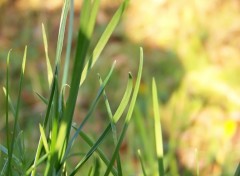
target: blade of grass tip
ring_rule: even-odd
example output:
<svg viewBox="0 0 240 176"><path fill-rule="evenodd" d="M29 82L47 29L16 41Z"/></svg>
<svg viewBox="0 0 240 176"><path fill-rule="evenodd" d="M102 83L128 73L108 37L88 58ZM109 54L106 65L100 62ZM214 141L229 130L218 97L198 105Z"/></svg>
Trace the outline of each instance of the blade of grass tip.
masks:
<svg viewBox="0 0 240 176"><path fill-rule="evenodd" d="M132 99L130 103L128 113L127 113L123 129L122 130L119 138L118 143L115 149L109 164L106 171L104 175L107 176L109 175L110 171L113 166L115 159L119 150L124 137L126 133L127 127L128 129L129 122L131 119L134 108L136 101L140 85L141 78L142 74L143 64L143 51L141 47L140 50L140 59L138 73L135 86L133 93Z"/></svg>
<svg viewBox="0 0 240 176"><path fill-rule="evenodd" d="M64 2L61 15L59 30L57 45L56 58L55 62L55 66L59 65L60 60L62 51L64 36L66 24L66 21L69 9L70 4L70 0L64 0ZM58 76L58 73L57 74Z"/></svg>
<svg viewBox="0 0 240 176"><path fill-rule="evenodd" d="M104 81L104 82L100 88L96 97L91 105L87 114L83 120L81 124L76 131L74 135L69 142L69 144L67 148L65 153L66 153L64 158L66 158L68 154L70 151L71 147L72 147L74 142L78 136L79 132L80 132L87 121L91 116L96 107L103 92L104 88L108 82L111 76L115 66L116 62L114 62L105 80Z"/></svg>
<svg viewBox="0 0 240 176"><path fill-rule="evenodd" d="M42 102L46 105L48 105L48 101L47 98L43 97L43 96L36 92L34 93L40 98L38 99L42 100Z"/></svg>
<svg viewBox="0 0 240 176"><path fill-rule="evenodd" d="M84 81L85 80L89 70L91 69L96 62L98 58L105 46L113 32L120 20L124 12L129 1L130 0L125 0L118 9L115 13L110 21L107 26L105 30L101 36L93 51L93 52L90 56L90 57L87 62L84 68L81 79L80 84L81 86Z"/></svg>
<svg viewBox="0 0 240 176"><path fill-rule="evenodd" d="M49 89L51 88L51 84L53 77L53 73L49 57L48 52L48 45L46 33L45 28L43 22L42 24L42 33L44 46L46 59L47 68L47 72L48 78Z"/></svg>
<svg viewBox="0 0 240 176"><path fill-rule="evenodd" d="M234 176L240 176L240 164L239 162L236 170Z"/></svg>
<svg viewBox="0 0 240 176"><path fill-rule="evenodd" d="M12 104L11 98L8 92L8 106L10 106L10 109L11 110L14 117L16 116L16 112L13 106L13 104ZM5 87L3 87L3 91L4 91L5 96L7 98L7 92ZM9 107L8 108L9 108Z"/></svg>
<svg viewBox="0 0 240 176"><path fill-rule="evenodd" d="M153 106L154 118L155 134L156 148L158 164L158 172L160 176L164 176L164 171L163 154L163 149L162 134L161 125L160 116L159 107L157 91L156 83L154 78L153 77L152 84L152 90Z"/></svg>
<svg viewBox="0 0 240 176"><path fill-rule="evenodd" d="M140 149L138 149L138 155L141 165L142 171L144 176L147 176L144 165L141 153Z"/></svg>
<svg viewBox="0 0 240 176"><path fill-rule="evenodd" d="M80 20L80 27L78 37L76 52L76 56L75 57L71 83L70 87L71 87L66 105L66 108L63 115L60 125L58 136L55 153L53 159L53 160L57 160L56 158L57 156L60 161L64 155L64 152L62 149L64 148L64 143L67 144L69 137L72 121L74 111L78 93L80 80L81 78L83 67L89 46L91 35L91 27L94 28L92 27L94 26L89 27L89 23L90 9L91 2L87 0L84 0ZM63 153L60 153L61 150Z"/></svg>
<svg viewBox="0 0 240 176"><path fill-rule="evenodd" d="M20 77L19 88L17 101L16 114L14 121L14 125L12 139L10 148L9 152L10 158L9 162L9 166L11 166L11 159L13 151L14 143L15 143L15 139L17 131L17 127L19 114L20 103L22 88L23 78L25 69L26 57L27 51L27 47L26 45L24 52L23 60L22 65L21 73Z"/></svg>
<svg viewBox="0 0 240 176"><path fill-rule="evenodd" d="M63 75L62 82L62 86L66 84L67 82L69 68L70 58L72 43L73 28L74 14L74 1L72 0L70 0L70 13L69 18L68 33L67 44L65 60Z"/></svg>

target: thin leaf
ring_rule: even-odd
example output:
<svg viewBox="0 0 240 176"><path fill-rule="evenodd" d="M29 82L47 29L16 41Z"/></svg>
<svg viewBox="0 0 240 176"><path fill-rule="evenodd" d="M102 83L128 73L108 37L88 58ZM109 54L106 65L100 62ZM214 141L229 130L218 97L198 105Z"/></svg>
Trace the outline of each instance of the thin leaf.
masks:
<svg viewBox="0 0 240 176"><path fill-rule="evenodd" d="M19 88L17 101L16 114L14 122L14 125L12 138L11 145L9 149L10 160L9 161L9 170L11 165L11 160L13 152L14 142L15 144L15 139L17 131L17 127L19 115L20 103L22 88L23 79L25 68L26 58L27 50L27 46L26 46L24 51L24 55L23 57L21 73L20 77Z"/></svg>
<svg viewBox="0 0 240 176"><path fill-rule="evenodd" d="M40 101L41 99L43 103L47 105L48 105L48 100L44 97L38 93L36 91L35 93L40 99Z"/></svg>
<svg viewBox="0 0 240 176"><path fill-rule="evenodd" d="M46 33L45 28L43 22L42 25L42 31L44 46L46 58L47 70L48 79L49 89L51 88L51 84L53 77L53 73L49 57L48 52L48 45Z"/></svg>
<svg viewBox="0 0 240 176"><path fill-rule="evenodd" d="M87 62L84 68L81 79L80 84L81 85L84 81L85 80L87 75L89 71L93 66L96 62L98 58L106 44L113 32L120 20L125 10L128 3L128 0L125 0L118 9L113 16L111 20L107 26L105 30L101 36L93 51L93 52Z"/></svg>
<svg viewBox="0 0 240 176"><path fill-rule="evenodd" d="M162 134L161 125L160 116L159 107L157 91L156 83L154 78L153 77L152 84L152 90L153 106L154 118L155 134L156 148L158 164L158 170L159 176L164 176L164 172L163 155L163 149Z"/></svg>
<svg viewBox="0 0 240 176"><path fill-rule="evenodd" d="M47 139L43 128L41 124L39 124L40 134L41 134L41 138L43 142L44 147L46 152L49 153L49 149Z"/></svg>

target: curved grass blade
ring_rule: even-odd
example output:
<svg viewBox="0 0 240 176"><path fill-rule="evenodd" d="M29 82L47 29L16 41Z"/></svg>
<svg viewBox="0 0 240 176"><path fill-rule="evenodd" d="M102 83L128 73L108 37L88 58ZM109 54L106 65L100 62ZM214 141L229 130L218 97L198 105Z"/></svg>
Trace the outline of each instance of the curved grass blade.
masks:
<svg viewBox="0 0 240 176"><path fill-rule="evenodd" d="M43 128L41 124L39 124L40 133L41 135L41 139L42 139L45 150L48 154L49 150L47 139Z"/></svg>
<svg viewBox="0 0 240 176"><path fill-rule="evenodd" d="M106 44L113 32L120 20L125 10L128 3L128 0L125 0L118 9L113 16L111 20L107 26L105 30L101 36L93 51L93 52L87 62L84 68L81 79L80 84L81 85L84 81L85 80L87 75L89 71L93 66L96 62L98 58Z"/></svg>
<svg viewBox="0 0 240 176"><path fill-rule="evenodd" d="M44 45L45 53L47 68L48 81L49 89L51 88L51 84L53 77L53 73L49 57L48 52L48 45L46 33L45 28L43 22L42 24L42 29L43 41Z"/></svg>
<svg viewBox="0 0 240 176"><path fill-rule="evenodd" d="M111 129L111 122L107 127L106 129L95 143L96 144L91 143L91 140L86 138L88 137L87 136L80 132L81 133L79 133L84 140L90 145L91 145L91 149L89 151L84 157L77 165L72 173L76 173L80 168L89 158L93 153L96 149L98 151L98 147L101 143L102 141ZM124 110L128 104L131 94L133 85L132 78L131 74L129 72L129 77L127 87L122 100L118 108L113 117L114 120L115 118L115 122L117 122L121 116L123 114ZM109 162L108 161L103 155L98 152L105 164L108 165ZM118 175L117 174L114 170L114 168L111 169L111 170L114 175Z"/></svg>
<svg viewBox="0 0 240 176"><path fill-rule="evenodd" d="M155 134L156 148L158 164L158 170L159 176L163 176L165 175L164 172L163 155L163 149L162 134L161 125L160 116L159 107L157 91L156 83L154 78L153 77L152 84L152 90L153 106L154 118Z"/></svg>
<svg viewBox="0 0 240 176"><path fill-rule="evenodd" d="M104 175L107 176L109 175L111 168L112 168L116 157L122 143L124 137L126 133L130 120L131 119L134 108L138 93L140 85L141 78L142 74L143 64L143 51L141 47L140 49L140 57L139 68L136 82L132 98L130 104L128 112L126 116L125 122L116 147L115 149L112 157L106 171Z"/></svg>

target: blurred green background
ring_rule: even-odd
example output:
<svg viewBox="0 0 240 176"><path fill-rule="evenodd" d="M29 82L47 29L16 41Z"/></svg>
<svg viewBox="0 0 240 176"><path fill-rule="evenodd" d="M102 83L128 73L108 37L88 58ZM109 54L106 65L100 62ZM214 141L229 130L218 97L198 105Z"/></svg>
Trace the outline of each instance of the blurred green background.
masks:
<svg viewBox="0 0 240 176"><path fill-rule="evenodd" d="M162 125L164 137L167 168L171 170L172 175L179 173L194 175L199 164L200 175L233 175L240 158L240 61L240 0L234 0L148 0L131 0L128 9L114 34L111 38L100 59L82 88L75 113L76 121L80 121L87 110L98 88L97 73L105 76L113 61L117 59L117 67L110 84L107 89L112 108L116 109L126 84L128 71L132 71L135 75L138 64L139 46L143 46L145 58L143 78L140 90L140 94L135 114L135 123L131 124L128 137L121 150L123 154L131 154L125 156L133 156L130 170L140 170L139 166L135 166L134 152L138 148L148 150L146 135L137 124L141 119L145 124L145 131L151 130L152 117L151 92L151 80L154 75L158 84L159 99L161 103L161 111ZM50 60L54 63L55 53L61 9L61 0L0 0L0 87L5 86L6 60L8 51L12 48L11 65L11 96L13 100L17 91L15 90L18 84L21 62L25 44L29 47L27 60L25 82L22 98L23 98L20 125L28 139L26 143L33 150L36 144L30 142L38 140L38 130L33 130L33 126L40 122L45 107L33 92L37 92L47 97L48 93L47 75L41 29L41 23L45 24L48 36ZM98 39L106 24L120 3L120 0L102 0L100 13L98 17L94 40ZM99 108L96 114L97 118L89 125L95 133L101 130L106 121L106 112ZM4 98L3 91L0 91L0 142L4 143ZM73 41L74 48L77 35L78 19L81 7L81 2L76 2ZM152 146L155 139L149 139ZM146 159L149 154L145 152ZM145 165L151 165L150 161Z"/></svg>

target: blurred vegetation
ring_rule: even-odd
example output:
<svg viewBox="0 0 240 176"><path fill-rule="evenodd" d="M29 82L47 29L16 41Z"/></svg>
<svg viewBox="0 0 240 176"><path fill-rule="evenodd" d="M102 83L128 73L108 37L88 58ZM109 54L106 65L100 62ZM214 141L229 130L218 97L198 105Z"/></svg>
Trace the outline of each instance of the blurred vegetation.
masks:
<svg viewBox="0 0 240 176"><path fill-rule="evenodd" d="M112 37L93 72L107 73L106 67L111 65L113 60L117 60L117 67L109 92L110 101L123 93L115 94L116 86L120 92L122 83L118 79L129 70L137 69L136 60L138 53L138 46L143 45L145 52L145 61L143 78L136 116L146 122L146 126L150 128L151 104L149 100L151 77L155 75L158 85L159 99L161 103L161 114L167 157L167 167L180 173L196 173L196 167L198 162L201 175L232 175L240 158L240 127L240 82L238 78L240 74L240 25L239 21L240 15L240 1L236 0L229 1L217 0L195 0L191 1L183 0L132 0L122 22ZM47 1L33 0L29 1L21 0L10 1L0 0L0 86L4 86L6 56L9 49L13 48L11 77L17 81L11 83L11 89L16 88L23 48L26 43L29 47L26 75L23 97L24 101L23 108L21 126L26 127L27 131L26 135L34 140L34 132L31 128L32 124L40 121L43 106L34 94L34 90L44 95L48 89L45 60L41 31L41 23L46 24L49 41L49 54L51 59L54 55L60 15L61 0ZM103 0L101 7L101 11L98 17L97 33L100 33L121 0ZM83 88L79 102L79 107L88 107L92 96L91 92L97 90L97 77L93 76ZM135 144L130 139L135 138L135 132L139 132L141 139L141 131L133 126L129 133L129 141L121 150L131 156ZM99 109L100 120L92 125L97 130L104 121L105 114ZM0 140L4 140L3 114L0 109L1 114L0 127ZM76 109L76 121L81 119L83 110ZM79 16L81 4L76 4L75 17ZM73 24L79 26L78 17ZM143 146L147 144L140 143L137 136L136 142ZM3 98L1 98L0 107L4 106ZM74 31L74 41L78 31ZM0 97L4 97L1 90ZM145 158L149 154L145 153ZM134 156L132 160L134 165Z"/></svg>

